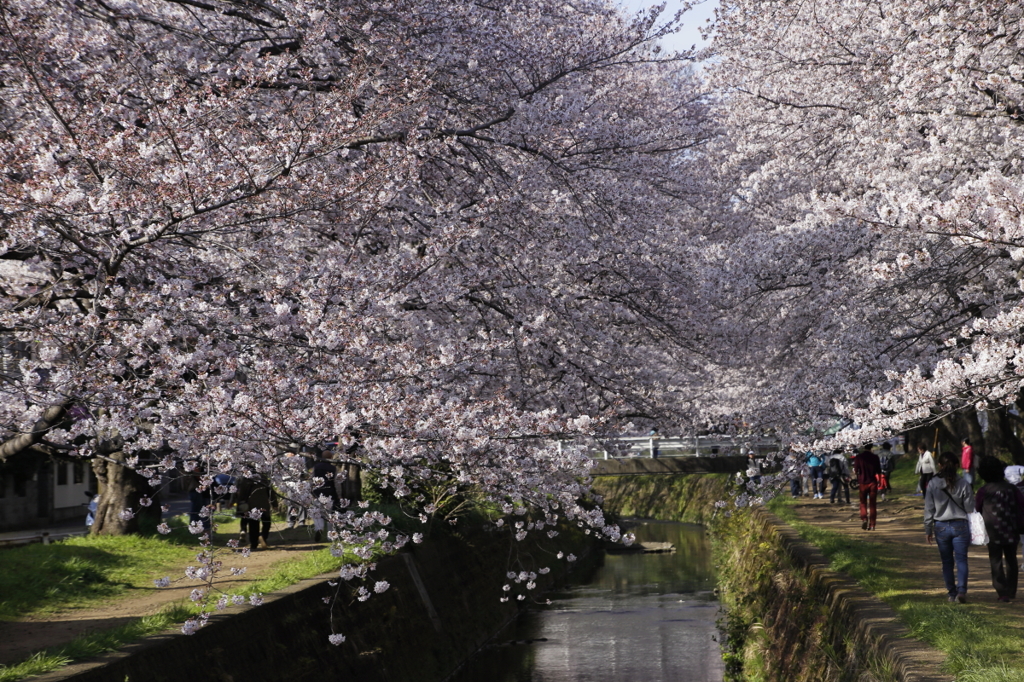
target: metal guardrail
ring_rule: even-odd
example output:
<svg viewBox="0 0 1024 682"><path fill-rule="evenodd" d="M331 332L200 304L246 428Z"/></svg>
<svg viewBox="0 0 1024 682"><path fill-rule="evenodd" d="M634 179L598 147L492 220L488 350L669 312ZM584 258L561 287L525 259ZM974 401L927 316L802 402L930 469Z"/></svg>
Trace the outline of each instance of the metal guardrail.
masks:
<svg viewBox="0 0 1024 682"><path fill-rule="evenodd" d="M593 446L586 448L591 457L599 459L616 459L638 457L700 457L735 456L746 454L762 455L779 450L781 444L777 439L764 437L716 435L684 437L659 437L643 436L623 437L604 440L601 446Z"/></svg>
<svg viewBox="0 0 1024 682"><path fill-rule="evenodd" d="M86 529L73 531L28 531L20 533L4 533L0 534L0 547L11 547L37 543L47 544L70 537L83 536L86 534Z"/></svg>

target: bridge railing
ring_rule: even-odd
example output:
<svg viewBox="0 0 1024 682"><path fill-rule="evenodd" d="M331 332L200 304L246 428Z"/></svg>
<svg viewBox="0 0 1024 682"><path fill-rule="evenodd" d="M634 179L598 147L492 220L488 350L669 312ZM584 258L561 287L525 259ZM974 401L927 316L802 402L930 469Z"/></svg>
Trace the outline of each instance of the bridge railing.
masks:
<svg viewBox="0 0 1024 682"><path fill-rule="evenodd" d="M781 441L770 437L738 436L711 434L712 435L685 437L665 437L633 436L605 439L587 444L586 449L591 457L599 459L618 459L636 457L696 457L737 456L743 454L762 455L779 450Z"/></svg>

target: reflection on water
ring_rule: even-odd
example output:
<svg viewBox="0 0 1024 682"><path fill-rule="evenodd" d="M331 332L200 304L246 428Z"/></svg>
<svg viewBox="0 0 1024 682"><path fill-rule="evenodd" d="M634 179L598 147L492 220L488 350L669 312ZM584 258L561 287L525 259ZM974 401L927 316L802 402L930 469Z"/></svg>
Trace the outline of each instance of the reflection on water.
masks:
<svg viewBox="0 0 1024 682"><path fill-rule="evenodd" d="M604 563L586 584L550 596L553 604L526 612L498 641L467 664L452 680L456 682L720 682L724 673L714 624L719 609L713 594L714 576L708 543L702 527L686 524L651 522L633 529L639 541L670 542L678 548L675 554L627 554L606 556Z"/></svg>

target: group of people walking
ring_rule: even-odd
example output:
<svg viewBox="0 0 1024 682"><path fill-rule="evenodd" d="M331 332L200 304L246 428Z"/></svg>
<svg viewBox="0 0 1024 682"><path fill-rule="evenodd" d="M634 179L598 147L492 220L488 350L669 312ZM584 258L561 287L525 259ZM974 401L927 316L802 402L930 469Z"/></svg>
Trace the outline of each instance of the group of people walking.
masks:
<svg viewBox="0 0 1024 682"><path fill-rule="evenodd" d="M924 524L927 543L936 545L939 551L943 577L950 602L965 603L968 577L968 551L972 541L972 515L976 515L974 544L987 544L992 582L999 602L1008 602L1016 598L1019 574L1018 549L1024 526L1024 466L1008 466L993 456L976 458L969 439L963 439L960 455L948 450L936 458L925 445L919 445L915 473L924 503ZM807 452L803 459L792 453L784 462L783 473L788 478L792 497L810 494L816 499L824 499L827 487L831 487L830 503L850 503L850 486L855 484L859 502L859 517L862 530L873 531L877 526L877 499L890 490L889 478L897 463L890 444L882 443L880 455L875 453L873 444L864 445L851 456L839 449L826 456ZM976 489L975 482L979 475L984 484Z"/></svg>
<svg viewBox="0 0 1024 682"><path fill-rule="evenodd" d="M278 505L279 493L264 475L255 474L237 479L226 474L217 474L212 485L200 492L199 475L191 473L184 476L184 484L190 500L190 523L202 525L204 531L209 532L214 504L219 509L222 503L233 504L235 516L240 520L240 541L247 542L251 551L269 548L269 538L272 520L272 510ZM320 484L312 492L315 499L329 500L331 509L341 509L340 497L336 486L337 468L333 461L334 453L328 450L318 451L308 453L314 461L308 471L311 478ZM290 502L287 511L289 528L305 524L307 517L306 507ZM314 542L322 542L326 524L321 514L313 514ZM285 490L283 494L286 500L290 491ZM234 487L233 495L226 492Z"/></svg>
<svg viewBox="0 0 1024 682"><path fill-rule="evenodd" d="M868 445L850 458L844 450L838 449L827 456L812 452L807 453L801 461L795 453L786 458L783 470L790 483L790 493L794 498L810 494L815 499L824 499L827 493L831 504L851 504L850 486L855 480L860 503L860 515L865 529L873 531L877 514L876 505L879 494L884 500L889 488L889 475L895 467L895 461L890 444L886 443L882 447L883 453L881 457L872 452L873 446Z"/></svg>
<svg viewBox="0 0 1024 682"><path fill-rule="evenodd" d="M241 535L248 535L251 550L268 547L268 538L271 525L271 508L277 504L278 493L264 477L244 478L238 486L236 512L241 521ZM329 450L310 452L314 460L308 474L318 485L312 491L313 497L328 504L330 509L338 510L342 505L338 490L338 469L334 462L334 453ZM300 505L290 502L287 511L289 528L306 524L308 510ZM323 541L326 522L322 514L314 511L313 516L314 543ZM261 515L253 514L251 510L261 510Z"/></svg>

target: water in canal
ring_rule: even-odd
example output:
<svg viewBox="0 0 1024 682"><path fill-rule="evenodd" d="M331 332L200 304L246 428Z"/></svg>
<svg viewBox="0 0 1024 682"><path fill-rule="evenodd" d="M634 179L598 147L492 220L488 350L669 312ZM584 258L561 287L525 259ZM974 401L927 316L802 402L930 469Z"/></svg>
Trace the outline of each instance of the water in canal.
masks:
<svg viewBox="0 0 1024 682"><path fill-rule="evenodd" d="M495 645L483 650L452 678L452 682L722 682L723 670L715 625L719 609L713 591L715 583L709 545L703 527L689 524L649 522L632 529L640 542L671 542L678 550L671 554L606 554L603 564L585 583L550 596L552 605L529 610L498 637Z"/></svg>

